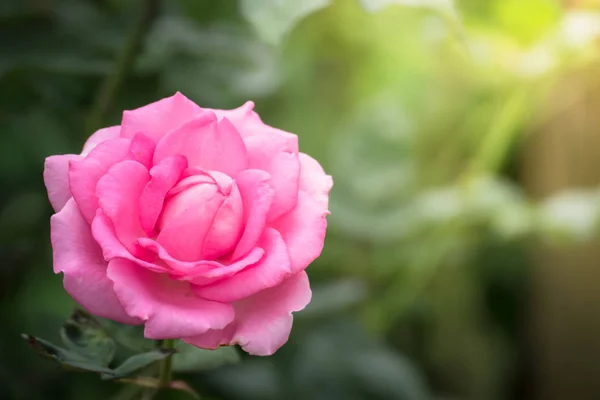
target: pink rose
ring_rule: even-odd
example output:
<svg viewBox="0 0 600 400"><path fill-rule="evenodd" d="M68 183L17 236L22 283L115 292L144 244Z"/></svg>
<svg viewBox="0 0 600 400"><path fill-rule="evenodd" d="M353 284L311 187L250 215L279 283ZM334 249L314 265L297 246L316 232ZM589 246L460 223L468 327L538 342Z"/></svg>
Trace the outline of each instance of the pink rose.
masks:
<svg viewBox="0 0 600 400"><path fill-rule="evenodd" d="M251 355L271 355L287 341L292 325L292 312L301 310L310 302L311 292L305 269L322 251L327 224L328 196L332 183L317 161L298 151L298 136L265 125L254 111L252 101L234 110L204 110L178 92L173 96L123 114L121 125L99 130L88 139L80 155L59 155L46 158L44 177L50 201L56 212L51 219L54 272L64 274L64 287L73 298L92 314L124 323L145 325L144 336L149 339L177 338L202 348L238 344Z"/></svg>

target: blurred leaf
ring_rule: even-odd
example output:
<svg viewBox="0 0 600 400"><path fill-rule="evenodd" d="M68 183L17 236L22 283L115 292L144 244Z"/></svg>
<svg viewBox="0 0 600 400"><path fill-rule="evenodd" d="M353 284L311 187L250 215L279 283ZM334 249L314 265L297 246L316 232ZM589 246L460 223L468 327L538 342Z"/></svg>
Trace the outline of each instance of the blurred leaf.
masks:
<svg viewBox="0 0 600 400"><path fill-rule="evenodd" d="M454 0L360 0L361 5L369 12L378 12L391 5L395 4L404 6L428 8L442 11L445 13L455 13Z"/></svg>
<svg viewBox="0 0 600 400"><path fill-rule="evenodd" d="M47 200L45 196L38 192L20 192L13 195L0 211L0 226L4 227L3 231L0 235L0 240L9 241L15 238L15 234L31 232L37 225L42 218L45 217L44 208L47 204Z"/></svg>
<svg viewBox="0 0 600 400"><path fill-rule="evenodd" d="M177 351L173 349L157 349L152 351L135 355L126 360L125 362L116 368L102 375L102 378L106 380L122 378L153 363L164 359L170 356Z"/></svg>
<svg viewBox="0 0 600 400"><path fill-rule="evenodd" d="M3 51L3 56L0 62L0 76L9 71L20 68L32 69L37 72L41 71L72 75L102 75L110 71L113 64L112 52L121 46L125 30L115 23L114 16L103 12L90 1L63 0L58 2L39 1L41 12L16 15L6 23L0 25L0 47ZM45 7L40 3L48 3ZM47 8L44 12L41 8Z"/></svg>
<svg viewBox="0 0 600 400"><path fill-rule="evenodd" d="M336 187L331 196L331 225L353 235L373 241L394 241L404 236L411 227L409 222L410 214L406 204L417 177L414 158L415 124L413 117L393 93L385 92L363 102L358 108L339 124L332 141L331 152L331 172L336 181Z"/></svg>
<svg viewBox="0 0 600 400"><path fill-rule="evenodd" d="M518 0L504 0L494 2L496 18L500 25L517 38L524 44L530 44L540 39L556 25L560 17L560 6L555 0L530 0L526 1Z"/></svg>
<svg viewBox="0 0 600 400"><path fill-rule="evenodd" d="M261 357L241 363L235 365L227 366L222 370L214 371L208 371L206 377L207 382L218 387L224 395L223 398L231 399L250 400L278 400L288 398L294 398L295 396L286 396L285 388L279 374L280 370L272 357L266 358Z"/></svg>
<svg viewBox="0 0 600 400"><path fill-rule="evenodd" d="M261 38L272 45L277 45L281 43L285 37L301 19L331 4L331 0L241 0L241 10L243 15L255 28Z"/></svg>
<svg viewBox="0 0 600 400"><path fill-rule="evenodd" d="M379 400L424 400L429 398L421 377L408 360L389 347L370 338L361 326L351 321L333 320L314 329L301 339L294 359L292 377L295 391L303 398L345 398ZM322 396L325 389L329 396Z"/></svg>
<svg viewBox="0 0 600 400"><path fill-rule="evenodd" d="M253 37L244 28L225 25L201 27L188 18L172 16L166 16L157 21L150 35L147 48L139 64L140 70L156 72L160 77L162 87L165 92L182 91L197 102L215 107L235 107L249 98L263 97L272 93L281 84L273 49Z"/></svg>
<svg viewBox="0 0 600 400"><path fill-rule="evenodd" d="M366 386L368 393L383 399L424 400L429 398L423 381L409 361L399 355L384 349L379 349L381 350L364 352L357 354L353 361L353 375L357 382Z"/></svg>
<svg viewBox="0 0 600 400"><path fill-rule="evenodd" d="M550 239L554 239L572 241L586 241L592 239L597 231L600 213L600 200L598 194L593 192L577 191L570 191L561 193L551 197L542 203L539 207L537 216L539 229L542 236Z"/></svg>
<svg viewBox="0 0 600 400"><path fill-rule="evenodd" d="M580 49L591 44L600 36L600 12L572 11L565 15L561 22L560 33L562 38L569 47Z"/></svg>
<svg viewBox="0 0 600 400"><path fill-rule="evenodd" d="M214 350L206 350L178 341L175 347L178 353L173 356L173 370L179 372L189 372L202 371L216 368L226 364L236 363L240 361L240 355L234 346L222 346Z"/></svg>
<svg viewBox="0 0 600 400"><path fill-rule="evenodd" d="M366 297L367 293L366 285L362 281L354 279L342 279L338 281L325 284L318 284L313 286L312 291L312 298L310 303L305 310L296 316L300 318L328 315L335 313L358 303Z"/></svg>
<svg viewBox="0 0 600 400"><path fill-rule="evenodd" d="M61 330L61 336L64 342L69 349L88 359L96 361L101 365L106 366L112 361L116 350L116 344L107 334L101 326L90 314L81 310L76 310L73 314L64 324Z"/></svg>

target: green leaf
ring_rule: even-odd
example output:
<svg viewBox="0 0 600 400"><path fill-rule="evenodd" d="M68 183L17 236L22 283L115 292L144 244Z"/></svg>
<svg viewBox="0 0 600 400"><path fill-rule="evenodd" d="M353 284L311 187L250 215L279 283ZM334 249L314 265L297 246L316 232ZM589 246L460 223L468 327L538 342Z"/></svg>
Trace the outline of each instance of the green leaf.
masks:
<svg viewBox="0 0 600 400"><path fill-rule="evenodd" d="M85 361L85 359L77 354L64 349L49 342L43 339L35 337L31 335L26 334L22 334L22 336L27 342L30 347L41 357L57 361L70 360Z"/></svg>
<svg viewBox="0 0 600 400"><path fill-rule="evenodd" d="M63 325L61 331L61 336L66 346L71 350L89 360L96 361L99 365L106 366L113 360L116 350L116 345L113 340L96 320L89 314L82 310L76 310L73 314Z"/></svg>
<svg viewBox="0 0 600 400"><path fill-rule="evenodd" d="M121 324L111 320L97 318L99 323L112 339L113 339L119 344L127 348L136 352L145 352L150 351L155 348L155 342L144 338L143 334L144 326L142 325L134 326Z"/></svg>
<svg viewBox="0 0 600 400"><path fill-rule="evenodd" d="M49 342L43 339L32 336L31 335L23 334L22 336L36 352L36 353L44 358L50 359L58 363L66 369L81 371L87 371L99 373L112 373L112 370L97 364L97 362L93 360L89 360L74 352L64 349Z"/></svg>
<svg viewBox="0 0 600 400"><path fill-rule="evenodd" d="M280 44L284 38L301 19L331 4L331 0L241 0L240 6L242 14L254 27L262 39L271 44L276 45Z"/></svg>
<svg viewBox="0 0 600 400"><path fill-rule="evenodd" d="M126 377L128 375L153 363L164 359L170 356L177 351L173 349L157 349L152 351L136 355L129 358L118 367L111 371L102 375L102 379L107 380Z"/></svg>
<svg viewBox="0 0 600 400"><path fill-rule="evenodd" d="M173 370L179 372L192 372L213 369L223 365L239 362L240 358L239 352L233 346L223 346L213 350L208 350L200 349L194 346L179 341L175 346L177 353L173 359Z"/></svg>
<svg viewBox="0 0 600 400"><path fill-rule="evenodd" d="M103 374L112 374L112 369L99 365L92 360L88 361L63 361L59 363L66 369L83 372L93 372Z"/></svg>

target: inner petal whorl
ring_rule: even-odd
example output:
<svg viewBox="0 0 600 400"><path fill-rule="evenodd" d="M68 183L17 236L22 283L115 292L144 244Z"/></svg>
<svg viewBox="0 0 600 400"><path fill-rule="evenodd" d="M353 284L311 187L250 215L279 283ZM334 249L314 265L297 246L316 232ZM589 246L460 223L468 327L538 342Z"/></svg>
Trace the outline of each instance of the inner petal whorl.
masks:
<svg viewBox="0 0 600 400"><path fill-rule="evenodd" d="M158 220L157 228L160 232L168 223L188 209L192 207L197 207L201 204L209 201L215 196L222 196L218 191L218 185L208 177L195 175L184 179L175 186L168 194L164 204L163 210Z"/></svg>

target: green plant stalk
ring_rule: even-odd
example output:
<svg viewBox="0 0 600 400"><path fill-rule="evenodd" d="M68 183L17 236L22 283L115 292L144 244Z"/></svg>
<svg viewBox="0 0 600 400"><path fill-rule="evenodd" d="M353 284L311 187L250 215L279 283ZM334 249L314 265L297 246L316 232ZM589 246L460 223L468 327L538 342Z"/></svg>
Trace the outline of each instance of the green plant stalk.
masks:
<svg viewBox="0 0 600 400"><path fill-rule="evenodd" d="M159 382L161 387L168 387L171 382L172 378L172 354L163 360L162 359L159 369ZM175 344L175 339L168 339L163 342L162 349L173 349Z"/></svg>
<svg viewBox="0 0 600 400"><path fill-rule="evenodd" d="M145 0L142 5L140 16L121 52L118 56L115 66L110 74L106 78L102 84L97 94L88 119L86 128L89 135L104 125L104 121L114 103L116 97L124 79L127 75L132 67L139 53L146 35L150 28L158 13L159 5L160 0Z"/></svg>
<svg viewBox="0 0 600 400"><path fill-rule="evenodd" d="M517 89L507 97L497 115L490 124L490 130L487 134L474 158L463 175L460 180L463 183L468 183L470 179L483 174L489 174L498 172L502 165L511 147L518 138L520 134L518 127L523 123L523 119L529 111L528 102L531 97L526 89Z"/></svg>

